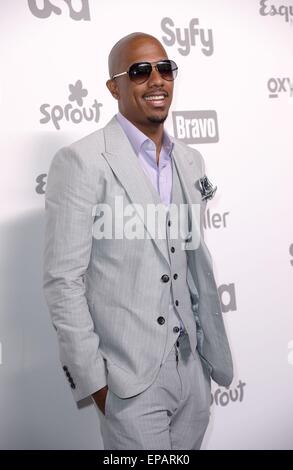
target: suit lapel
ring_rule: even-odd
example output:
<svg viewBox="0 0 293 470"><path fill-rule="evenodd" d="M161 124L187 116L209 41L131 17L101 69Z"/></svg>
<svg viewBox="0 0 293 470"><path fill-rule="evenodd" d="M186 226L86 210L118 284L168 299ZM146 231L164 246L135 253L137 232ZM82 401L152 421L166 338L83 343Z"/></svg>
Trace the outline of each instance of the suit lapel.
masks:
<svg viewBox="0 0 293 470"><path fill-rule="evenodd" d="M144 219L138 210L137 213L143 222L148 233L168 263L169 265L169 260L166 241L157 237L153 238L147 227L147 209L149 204L162 204L161 200L144 173L137 157L127 137L114 116L104 129L105 141L105 151L103 155L124 188L132 203L137 204L143 208ZM165 224L160 227L164 235L166 229Z"/></svg>
<svg viewBox="0 0 293 470"><path fill-rule="evenodd" d="M190 153L187 149L181 148L179 149L175 144L173 152L173 157L175 164L177 168L178 174L188 205L191 206L191 204L200 204L201 200L201 196L195 185L196 181L195 176L196 172L194 166L194 160ZM198 179L200 176L198 174Z"/></svg>

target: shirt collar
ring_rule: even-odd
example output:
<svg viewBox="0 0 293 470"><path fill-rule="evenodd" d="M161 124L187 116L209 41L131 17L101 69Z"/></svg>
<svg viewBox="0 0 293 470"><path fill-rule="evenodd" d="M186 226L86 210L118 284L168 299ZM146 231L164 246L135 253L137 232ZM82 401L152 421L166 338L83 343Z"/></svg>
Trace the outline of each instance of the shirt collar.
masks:
<svg viewBox="0 0 293 470"><path fill-rule="evenodd" d="M133 124L118 111L116 117L119 123L126 134L137 156L141 150L155 150L155 146L154 142L150 139ZM162 148L164 155L170 158L171 154L174 144L172 137L168 134L166 130L164 129Z"/></svg>

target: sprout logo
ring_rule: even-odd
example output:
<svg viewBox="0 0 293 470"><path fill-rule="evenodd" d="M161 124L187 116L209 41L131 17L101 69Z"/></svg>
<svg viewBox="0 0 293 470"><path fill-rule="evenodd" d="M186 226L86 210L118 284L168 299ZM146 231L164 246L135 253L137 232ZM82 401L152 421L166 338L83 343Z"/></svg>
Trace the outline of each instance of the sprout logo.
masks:
<svg viewBox="0 0 293 470"><path fill-rule="evenodd" d="M103 105L95 99L92 104L88 107L83 106L83 99L88 95L88 91L84 88L81 80L77 80L75 84L70 84L69 89L70 93L68 97L69 101L76 102L78 107L73 107L72 103L67 103L65 106L57 105L52 106L47 103L40 105L40 111L43 116L40 120L40 124L46 124L51 121L56 129L60 131L60 121L64 120L78 124L84 120L98 122L100 118L100 107Z"/></svg>
<svg viewBox="0 0 293 470"><path fill-rule="evenodd" d="M224 391L220 388L216 389L216 390L211 396L211 404L216 404L214 405L224 407L226 406L232 402L242 402L244 397L244 388L246 385L246 383L239 380L239 381L238 385L234 388L234 390L229 388L225 391Z"/></svg>

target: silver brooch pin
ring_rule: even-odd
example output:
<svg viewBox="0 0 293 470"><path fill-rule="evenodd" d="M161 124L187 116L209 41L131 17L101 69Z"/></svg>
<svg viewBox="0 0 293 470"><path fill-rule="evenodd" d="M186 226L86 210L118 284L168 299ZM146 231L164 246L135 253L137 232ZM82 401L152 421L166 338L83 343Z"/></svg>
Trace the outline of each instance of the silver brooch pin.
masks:
<svg viewBox="0 0 293 470"><path fill-rule="evenodd" d="M215 193L217 189L217 186L213 187L212 183L210 181L206 175L203 176L203 177L199 179L199 183L200 189L199 187L202 196L202 200L209 200L213 198Z"/></svg>

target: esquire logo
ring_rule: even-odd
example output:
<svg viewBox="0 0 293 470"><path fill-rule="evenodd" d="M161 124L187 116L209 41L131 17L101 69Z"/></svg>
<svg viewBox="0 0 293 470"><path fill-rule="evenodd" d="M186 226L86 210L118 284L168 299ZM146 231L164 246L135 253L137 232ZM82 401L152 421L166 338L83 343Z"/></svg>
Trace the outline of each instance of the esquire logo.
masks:
<svg viewBox="0 0 293 470"><path fill-rule="evenodd" d="M70 84L69 87L70 93L67 99L72 102L62 106L58 104L52 106L48 103L45 103L40 106L40 111L43 116L40 120L41 125L51 122L57 130L61 130L60 122L65 120L78 124L84 120L91 121L98 123L100 118L100 108L103 104L94 99L90 106L83 106L83 100L88 95L88 91L84 88L81 80L77 80L75 84ZM75 106L71 105L75 102Z"/></svg>
<svg viewBox="0 0 293 470"><path fill-rule="evenodd" d="M28 0L28 6L32 14L38 18L44 19L49 18L52 14L56 15L60 15L67 11L71 19L78 21L82 20L87 21L91 20L90 15L88 0L63 0L64 9L62 9L56 5L57 2L60 6L61 1L60 0L56 2L49 0L44 0L40 2L37 2L37 0ZM75 9L74 6L79 6L79 8ZM37 4L42 4L41 7Z"/></svg>
<svg viewBox="0 0 293 470"><path fill-rule="evenodd" d="M284 18L287 23L290 22L292 23L293 19L293 4L289 5L284 5L280 4L276 5L272 1L268 0L261 0L260 3L260 7L259 11L260 15L265 16L274 16L278 15Z"/></svg>
<svg viewBox="0 0 293 470"><path fill-rule="evenodd" d="M202 111L176 111L172 112L174 133L175 137L181 140L187 144L214 143L219 141L219 136L217 115L216 111L210 110L204 110Z"/></svg>

